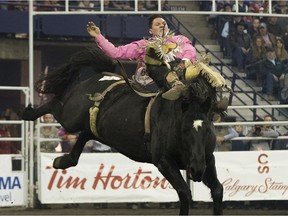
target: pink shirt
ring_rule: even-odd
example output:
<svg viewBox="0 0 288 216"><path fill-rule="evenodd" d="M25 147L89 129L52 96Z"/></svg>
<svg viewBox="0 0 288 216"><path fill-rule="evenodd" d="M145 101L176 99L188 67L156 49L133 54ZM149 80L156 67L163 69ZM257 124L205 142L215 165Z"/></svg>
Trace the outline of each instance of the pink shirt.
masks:
<svg viewBox="0 0 288 216"><path fill-rule="evenodd" d="M145 57L147 41L144 39L140 40L124 45L123 45L116 47L110 42L102 35L100 33L95 39L95 40L99 47L103 50L105 54L114 59L123 60L139 60L143 61ZM183 51L176 53L176 57L180 59L188 59L195 63L196 59L196 50L194 46L193 48L191 41L186 37L181 35L177 35L169 39L169 42L174 43L172 42L177 42L177 40L182 40L182 45L181 50Z"/></svg>

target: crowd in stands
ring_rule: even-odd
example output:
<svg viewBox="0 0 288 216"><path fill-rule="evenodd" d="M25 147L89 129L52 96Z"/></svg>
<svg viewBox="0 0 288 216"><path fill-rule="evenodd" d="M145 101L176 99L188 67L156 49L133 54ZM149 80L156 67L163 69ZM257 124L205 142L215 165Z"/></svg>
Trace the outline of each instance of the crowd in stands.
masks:
<svg viewBox="0 0 288 216"><path fill-rule="evenodd" d="M65 0L34 0L34 11L65 11ZM100 0L69 0L69 11L100 11ZM125 10L129 11L134 10L135 6L135 2L130 0L104 0L104 10ZM29 6L28 5L28 0L20 0L11 2L7 0L2 0L0 3L0 9L5 10L9 10L28 11ZM150 10L155 11L153 10L158 10L158 0L138 0L138 10L141 11ZM161 4L163 9L166 4L168 0L162 0Z"/></svg>
<svg viewBox="0 0 288 216"><path fill-rule="evenodd" d="M20 137L21 133L19 125L13 124L0 124L0 136L1 138L5 138ZM0 141L0 154L17 154L21 153L21 143L16 141L10 141L2 140L4 141ZM19 120L19 118L15 111L11 108L10 107L6 107L3 111L0 116L0 120L3 121L12 120Z"/></svg>
<svg viewBox="0 0 288 216"><path fill-rule="evenodd" d="M216 151L233 151L256 150L271 150L288 149L288 144L287 140L277 140L277 137L282 136L287 136L287 134L280 134L275 127L270 124L261 125L257 125L249 127L238 124L234 126L216 126L217 142ZM78 137L78 133L69 133L62 127L47 125L46 127L45 123L50 124L57 123L52 114L46 114L41 117L41 121L45 125L40 127L40 137L45 138L60 139L60 141L45 140L40 142L40 152L53 153L60 152L65 153L69 153L76 142ZM84 153L107 152L116 152L115 150L97 141L92 140L87 142L83 150ZM19 137L20 133L14 125L10 125L0 124L0 137ZM3 141L0 144L0 154L12 154L19 153L21 149L12 142L8 143ZM19 118L15 112L8 107L3 113L1 120L17 120ZM232 116L224 116L219 114L215 114L214 119L214 123L225 122L236 122L236 117ZM274 138L269 140L232 140L237 137L261 137ZM256 121L275 121L272 115L266 114L262 119L260 118ZM35 150L37 145L36 140L37 133L35 130ZM9 151L5 150L9 149Z"/></svg>
<svg viewBox="0 0 288 216"><path fill-rule="evenodd" d="M268 124L255 124L254 126L248 127L243 125L225 126L216 126L216 132L217 136L216 137L217 142L216 146L215 151L246 151L279 150L283 150L288 149L288 144L287 140L277 139L280 136L287 136L287 134L281 134L272 124L266 123ZM214 118L215 123L224 122L236 122L236 116L222 116L217 114ZM272 115L268 114L261 118L257 119L256 122L268 122L275 121ZM255 137L268 138L267 140L263 139L250 139L232 139L239 137Z"/></svg>
<svg viewBox="0 0 288 216"><path fill-rule="evenodd" d="M281 103L288 103L287 99L288 91L288 80L288 67L288 19L282 16L276 17L269 17L265 16L269 9L268 1L256 0L252 1L244 0L238 0L238 7L234 1L222 1L217 1L217 11L232 12L236 11L237 8L239 12L256 13L263 13L263 16L217 15L212 15L208 16L208 21L213 24L215 32L217 36L217 41L220 46L225 58L231 59L232 70L237 73L246 73L248 78L256 81L256 85L262 88L262 93L267 94L267 99L271 101L280 100ZM272 13L277 14L288 14L288 1L272 1ZM206 3L206 6L202 0L202 10L212 10L211 3Z"/></svg>

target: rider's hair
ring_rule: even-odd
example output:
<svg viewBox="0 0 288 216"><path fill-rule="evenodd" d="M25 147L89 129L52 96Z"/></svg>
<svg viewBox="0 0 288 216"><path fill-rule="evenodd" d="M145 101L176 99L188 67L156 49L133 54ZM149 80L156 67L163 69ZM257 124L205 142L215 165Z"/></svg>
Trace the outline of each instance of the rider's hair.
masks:
<svg viewBox="0 0 288 216"><path fill-rule="evenodd" d="M149 18L149 22L148 20L149 24L148 22L149 26L149 29L153 27L152 26L154 19L159 18L165 19L164 18L162 15L158 14L153 14L155 15L151 15Z"/></svg>

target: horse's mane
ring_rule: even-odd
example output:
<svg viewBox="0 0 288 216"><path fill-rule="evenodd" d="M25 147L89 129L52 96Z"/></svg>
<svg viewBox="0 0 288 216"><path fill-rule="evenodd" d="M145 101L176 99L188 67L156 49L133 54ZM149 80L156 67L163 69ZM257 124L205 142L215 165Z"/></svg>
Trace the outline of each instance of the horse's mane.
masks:
<svg viewBox="0 0 288 216"><path fill-rule="evenodd" d="M41 78L35 83L35 90L39 93L50 94L54 94L56 95L64 91L62 90L67 87L74 79L79 77L79 73L83 67L88 66L92 67L95 72L112 71L114 70L114 67L112 59L105 55L101 49L96 46L88 47L82 51L80 51L72 56L68 62L62 65L51 71L46 75L43 74Z"/></svg>
<svg viewBox="0 0 288 216"><path fill-rule="evenodd" d="M212 110L213 105L216 101L217 97L216 89L210 85L206 78L200 75L198 77L193 80L189 84L189 90L190 92L189 97L189 101L193 101L195 102L191 104L196 106L198 106L199 111L204 112L208 112Z"/></svg>

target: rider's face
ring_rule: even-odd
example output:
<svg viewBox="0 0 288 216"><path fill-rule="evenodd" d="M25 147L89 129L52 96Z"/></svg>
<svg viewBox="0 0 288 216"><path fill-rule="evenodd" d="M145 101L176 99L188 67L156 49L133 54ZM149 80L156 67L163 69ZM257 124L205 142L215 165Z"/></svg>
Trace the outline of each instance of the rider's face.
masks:
<svg viewBox="0 0 288 216"><path fill-rule="evenodd" d="M161 36L165 35L168 31L169 30L167 24L165 20L161 18L157 18L155 19L154 19L152 23L152 27L149 29L149 33L153 35L154 36Z"/></svg>

